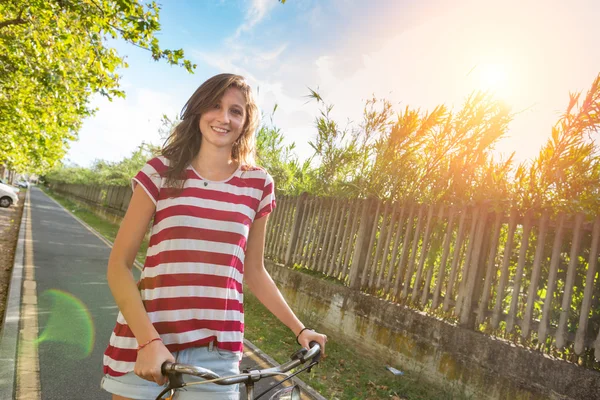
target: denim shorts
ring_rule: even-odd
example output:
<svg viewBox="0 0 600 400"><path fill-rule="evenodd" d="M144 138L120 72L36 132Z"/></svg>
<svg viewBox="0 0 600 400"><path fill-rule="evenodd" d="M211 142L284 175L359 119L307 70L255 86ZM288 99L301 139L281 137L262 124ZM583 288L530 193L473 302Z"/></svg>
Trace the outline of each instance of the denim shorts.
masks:
<svg viewBox="0 0 600 400"><path fill-rule="evenodd" d="M178 363L197 365L211 370L221 376L227 376L239 374L239 358L237 354L226 350L219 349L211 344L208 346L192 348L172 353ZM108 392L131 399L148 400L154 400L165 387L138 377L133 371L118 377L106 375L102 378L101 387ZM210 384L193 385L177 390L173 400L194 400L198 399L217 400L239 400L239 394L238 385L220 385L209 383ZM202 381L204 379L184 375L184 382Z"/></svg>

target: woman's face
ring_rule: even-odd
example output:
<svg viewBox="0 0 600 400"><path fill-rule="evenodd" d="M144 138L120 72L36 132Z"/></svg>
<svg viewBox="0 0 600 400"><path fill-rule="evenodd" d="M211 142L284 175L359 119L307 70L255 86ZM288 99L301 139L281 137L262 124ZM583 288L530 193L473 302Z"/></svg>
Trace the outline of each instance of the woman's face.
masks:
<svg viewBox="0 0 600 400"><path fill-rule="evenodd" d="M199 127L202 134L202 146L209 145L218 148L232 148L234 142L239 138L242 133L246 119L246 102L242 92L237 88L231 87L225 91L221 99L210 109L202 114L199 121Z"/></svg>

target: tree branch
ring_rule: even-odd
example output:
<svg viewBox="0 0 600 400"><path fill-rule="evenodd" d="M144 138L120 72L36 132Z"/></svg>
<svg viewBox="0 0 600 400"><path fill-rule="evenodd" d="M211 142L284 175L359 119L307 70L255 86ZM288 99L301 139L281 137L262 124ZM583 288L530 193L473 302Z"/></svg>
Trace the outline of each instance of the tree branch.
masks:
<svg viewBox="0 0 600 400"><path fill-rule="evenodd" d="M0 29L1 29L7 26L14 25L20 25L29 22L23 19L22 20L22 16L24 9L25 11L25 7L23 7L20 11L18 16L17 17L17 18L11 20L7 20L0 22Z"/></svg>

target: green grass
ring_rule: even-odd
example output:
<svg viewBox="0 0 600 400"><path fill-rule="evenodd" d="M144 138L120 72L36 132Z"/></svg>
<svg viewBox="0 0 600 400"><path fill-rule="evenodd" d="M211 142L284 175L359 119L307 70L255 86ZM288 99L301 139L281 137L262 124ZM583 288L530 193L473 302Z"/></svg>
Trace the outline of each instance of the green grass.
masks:
<svg viewBox="0 0 600 400"><path fill-rule="evenodd" d="M386 364L361 353L360 357L354 353L355 347L341 341L329 334L329 341L326 349L327 357L309 373L305 372L298 376L328 399L349 399L433 400L467 399L466 395L447 387L440 387L427 381L421 374L408 372L401 376L395 376L385 369ZM245 292L245 337L280 363L287 361L289 357L298 347L292 333L282 324L250 293ZM41 188L50 196L110 241L114 242L119 226L97 216L87 209L54 192ZM148 242L144 241L136 259L143 263ZM402 370L401 366L393 365L393 367Z"/></svg>
<svg viewBox="0 0 600 400"><path fill-rule="evenodd" d="M364 354L357 355L355 347L339 340L329 334L329 339L326 349L327 357L309 373L299 374L300 378L328 399L365 399L420 400L465 399L469 398L456 390L446 387L440 387L427 381L420 374L407 372L401 376L395 376L385 369L386 365L384 362L371 358ZM292 333L282 324L250 293L245 293L245 337L280 363L287 361L290 355L298 346ZM401 366L393 366L401 370Z"/></svg>

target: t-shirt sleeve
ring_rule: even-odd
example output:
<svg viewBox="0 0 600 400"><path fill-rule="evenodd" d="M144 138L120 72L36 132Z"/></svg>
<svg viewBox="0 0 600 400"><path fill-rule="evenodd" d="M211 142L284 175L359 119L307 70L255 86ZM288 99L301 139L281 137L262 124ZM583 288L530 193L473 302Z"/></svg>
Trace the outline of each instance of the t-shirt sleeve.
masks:
<svg viewBox="0 0 600 400"><path fill-rule="evenodd" d="M275 188L274 181L271 175L267 173L265 181L265 185L263 189L263 193L261 201L259 205L257 215L256 213L255 220L269 214L273 211L276 206L275 195Z"/></svg>
<svg viewBox="0 0 600 400"><path fill-rule="evenodd" d="M155 204L158 202L159 194L162 180L161 173L165 171L166 167L161 157L156 157L147 162L144 166L132 179L132 190L139 184L144 190Z"/></svg>

